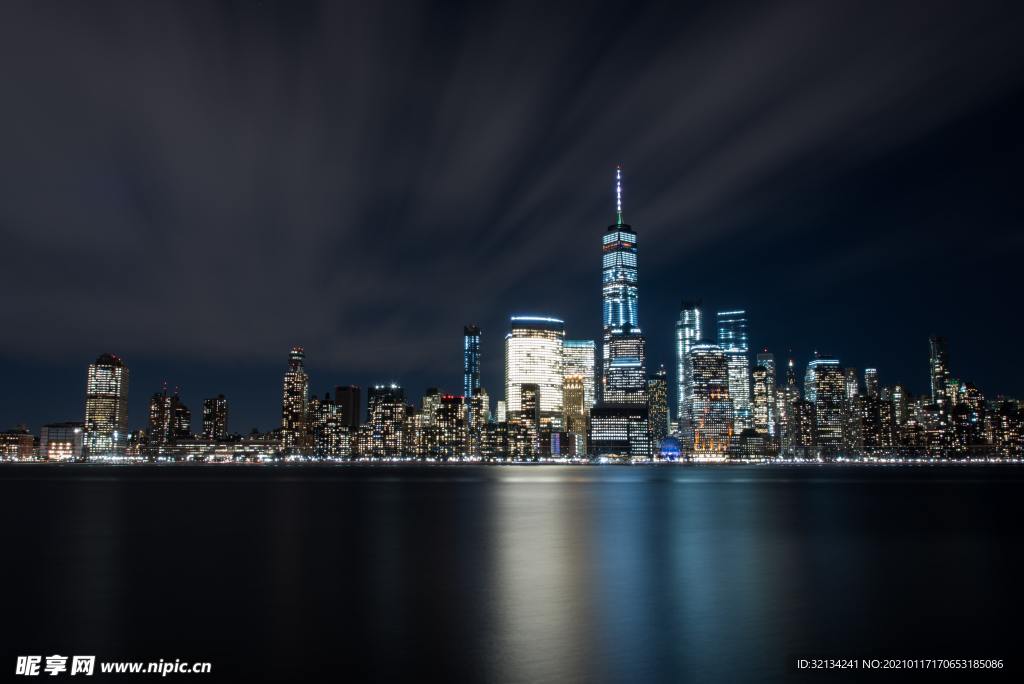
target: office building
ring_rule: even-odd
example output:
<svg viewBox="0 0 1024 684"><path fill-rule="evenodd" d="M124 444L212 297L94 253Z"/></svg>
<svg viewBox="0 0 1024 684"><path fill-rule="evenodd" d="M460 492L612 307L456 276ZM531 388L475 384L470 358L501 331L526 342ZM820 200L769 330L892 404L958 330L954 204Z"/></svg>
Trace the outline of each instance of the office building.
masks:
<svg viewBox="0 0 1024 684"><path fill-rule="evenodd" d="M368 419L368 441L364 455L375 458L396 458L403 455L406 409L404 389L395 384L389 385L376 385L368 388L367 395Z"/></svg>
<svg viewBox="0 0 1024 684"><path fill-rule="evenodd" d="M623 221L621 167L616 168L616 222L608 227L602 239L602 292L603 332L601 398L604 403L646 405L646 345L638 321L638 293L637 240L636 233Z"/></svg>
<svg viewBox="0 0 1024 684"><path fill-rule="evenodd" d="M864 378L865 394L869 396L880 397L880 389L878 371L874 368L865 368L864 373Z"/></svg>
<svg viewBox="0 0 1024 684"><path fill-rule="evenodd" d="M747 316L744 310L717 312L718 345L726 355L728 369L729 391L733 403L735 426L737 432L752 426L752 421L748 330Z"/></svg>
<svg viewBox="0 0 1024 684"><path fill-rule="evenodd" d="M940 336L933 336L929 337L931 399L932 403L939 403L946 399L946 385L950 377L950 372L945 338Z"/></svg>
<svg viewBox="0 0 1024 684"><path fill-rule="evenodd" d="M589 452L592 456L638 460L649 460L652 455L647 406L600 404L591 410L590 419L590 429L588 437Z"/></svg>
<svg viewBox="0 0 1024 684"><path fill-rule="evenodd" d="M686 420L691 433L684 435L683 449L693 458L699 460L721 460L726 457L734 431L733 403L730 394L728 356L717 344L697 343L690 351L691 385L687 392L689 399L689 414Z"/></svg>
<svg viewBox="0 0 1024 684"><path fill-rule="evenodd" d="M563 373L565 377L576 376L582 380L584 396L583 397L584 407L587 412L596 404L596 344L594 340L572 340L566 339L563 346Z"/></svg>
<svg viewBox="0 0 1024 684"><path fill-rule="evenodd" d="M123 454L128 439L128 401L129 371L120 358L112 354L103 354L93 364L88 365L84 427L85 432L84 447L87 458Z"/></svg>
<svg viewBox="0 0 1024 684"><path fill-rule="evenodd" d="M505 389L506 411L518 410L522 403L520 388L525 384L537 385L538 390L539 415L541 423L560 425L563 414L563 384L564 380L563 361L564 322L555 318L539 316L512 316L511 321L511 331L506 335L505 354Z"/></svg>
<svg viewBox="0 0 1024 684"><path fill-rule="evenodd" d="M346 427L351 431L357 430L361 424L361 390L359 386L350 385L348 386L339 386L335 387L335 402L338 406L339 416L342 425Z"/></svg>
<svg viewBox="0 0 1024 684"><path fill-rule="evenodd" d="M649 378L647 394L648 400L648 413L651 432L651 448L655 451L660 450L660 445L670 432L670 423L668 403L668 375L664 365L661 365L656 373Z"/></svg>
<svg viewBox="0 0 1024 684"><path fill-rule="evenodd" d="M677 421L682 421L686 415L687 389L690 385L689 377L691 372L688 365L689 352L695 344L703 340L701 300L692 301L684 300L681 304L680 314L676 326L676 380L675 395L676 417ZM681 432L686 432L681 422L679 428Z"/></svg>
<svg viewBox="0 0 1024 684"><path fill-rule="evenodd" d="M305 354L303 347L292 347L289 356L289 366L283 381L281 446L286 452L303 453L311 447L311 442L308 424L307 407L309 388L309 379L304 367Z"/></svg>
<svg viewBox="0 0 1024 684"><path fill-rule="evenodd" d="M77 461L82 459L84 444L84 431L82 422L61 422L43 425L40 432L39 453L39 458L43 460L58 461Z"/></svg>
<svg viewBox="0 0 1024 684"><path fill-rule="evenodd" d="M202 430L203 438L207 440L219 441L226 439L228 432L228 401L222 393L217 396L203 400Z"/></svg>
<svg viewBox="0 0 1024 684"><path fill-rule="evenodd" d="M481 336L480 328L475 325L466 325L464 330L463 369L463 395L468 399L472 397L479 391L481 386L480 371Z"/></svg>

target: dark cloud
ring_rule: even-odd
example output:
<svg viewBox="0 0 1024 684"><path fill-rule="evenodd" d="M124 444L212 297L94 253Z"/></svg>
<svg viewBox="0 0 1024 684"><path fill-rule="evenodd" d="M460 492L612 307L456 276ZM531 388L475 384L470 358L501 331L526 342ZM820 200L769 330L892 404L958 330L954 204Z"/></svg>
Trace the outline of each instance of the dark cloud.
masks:
<svg viewBox="0 0 1024 684"><path fill-rule="evenodd" d="M0 230L7 258L0 274L0 302L10 319L34 322L0 337L0 354L30 356L42 363L114 349L127 356L211 363L226 358L254 364L279 362L286 347L299 342L334 376L413 376L456 385L458 334L465 321L479 320L490 334L488 371L498 383L502 321L510 311L531 309L563 314L576 336L596 336L599 327L596 240L611 217L611 168L625 162L627 215L641 234L642 315L655 351L668 361L674 301L687 294L757 306L763 322L802 286L800 277L772 277L780 290L768 300L758 276L766 249L775 250L772 269L812 274L843 295L880 268L901 270L914 281L926 276L914 246L929 229L942 242L960 227L934 214L879 234L856 223L882 214L871 192L855 201L837 185L1019 95L1024 75L1019 9L1012 3L804 2L764 4L599 3L6 3L0 13ZM1020 253L1020 215L995 212L976 230ZM810 320L801 330L765 322L764 341L811 347ZM813 240L829 249L804 248L809 222L830 219ZM948 200L925 196L931 208Z"/></svg>

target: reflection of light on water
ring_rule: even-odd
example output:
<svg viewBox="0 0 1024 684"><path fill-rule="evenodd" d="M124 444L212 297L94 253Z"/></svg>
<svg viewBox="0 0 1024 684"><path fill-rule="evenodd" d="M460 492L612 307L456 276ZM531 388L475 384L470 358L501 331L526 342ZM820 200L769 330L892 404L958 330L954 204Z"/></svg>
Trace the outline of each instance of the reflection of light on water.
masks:
<svg viewBox="0 0 1024 684"><path fill-rule="evenodd" d="M582 530L575 529L580 523L580 501L587 489L577 485L582 481L551 477L527 478L501 478L494 490L496 592L498 607L496 612L497 670L490 679L522 682L583 680L592 663L584 662L589 653L585 635L589 622L587 612L594 597L587 592L588 563L585 521ZM505 485L525 482L560 486L531 488Z"/></svg>

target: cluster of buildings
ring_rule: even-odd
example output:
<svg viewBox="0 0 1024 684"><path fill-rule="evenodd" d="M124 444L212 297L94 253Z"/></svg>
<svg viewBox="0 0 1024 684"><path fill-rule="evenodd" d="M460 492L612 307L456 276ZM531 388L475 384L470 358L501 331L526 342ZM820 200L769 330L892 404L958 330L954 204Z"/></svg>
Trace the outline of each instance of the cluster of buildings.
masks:
<svg viewBox="0 0 1024 684"><path fill-rule="evenodd" d="M975 386L951 375L945 339L929 338L930 394L912 398L901 384L882 386L877 370L844 367L838 359L817 352L800 377L791 358L781 368L767 349L751 357L746 310L717 311L712 325L699 300L683 301L676 326L673 385L664 366L649 373L646 340L638 316L637 233L623 220L621 169L616 170L616 219L602 237L602 340L567 338L564 321L551 315L512 315L504 339L504 384L495 403L481 381L482 332L472 324L463 330L463 380L460 394L429 388L417 401L396 384L369 386L364 394L358 386L339 386L323 396L311 395L303 348L292 348L283 380L281 426L268 433L237 434L229 431L229 404L224 394L202 401L202 433L192 432L192 413L177 393L165 388L151 396L147 428L129 432L127 405L129 371L120 357L104 353L88 369L84 421L43 425L38 438L23 428L0 433L0 459L76 460L108 458L150 460L247 460L290 459L477 461L813 460L950 458L1017 459L1024 457L1024 402L1002 397L987 400Z"/></svg>

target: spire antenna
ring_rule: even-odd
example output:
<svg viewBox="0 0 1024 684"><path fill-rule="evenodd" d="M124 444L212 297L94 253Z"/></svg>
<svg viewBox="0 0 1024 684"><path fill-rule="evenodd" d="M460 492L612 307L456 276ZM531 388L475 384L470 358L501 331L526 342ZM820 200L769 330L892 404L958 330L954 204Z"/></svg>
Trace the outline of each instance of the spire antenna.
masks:
<svg viewBox="0 0 1024 684"><path fill-rule="evenodd" d="M616 225L624 225L623 219L622 202L622 190L621 175L622 167L621 164L616 166Z"/></svg>

